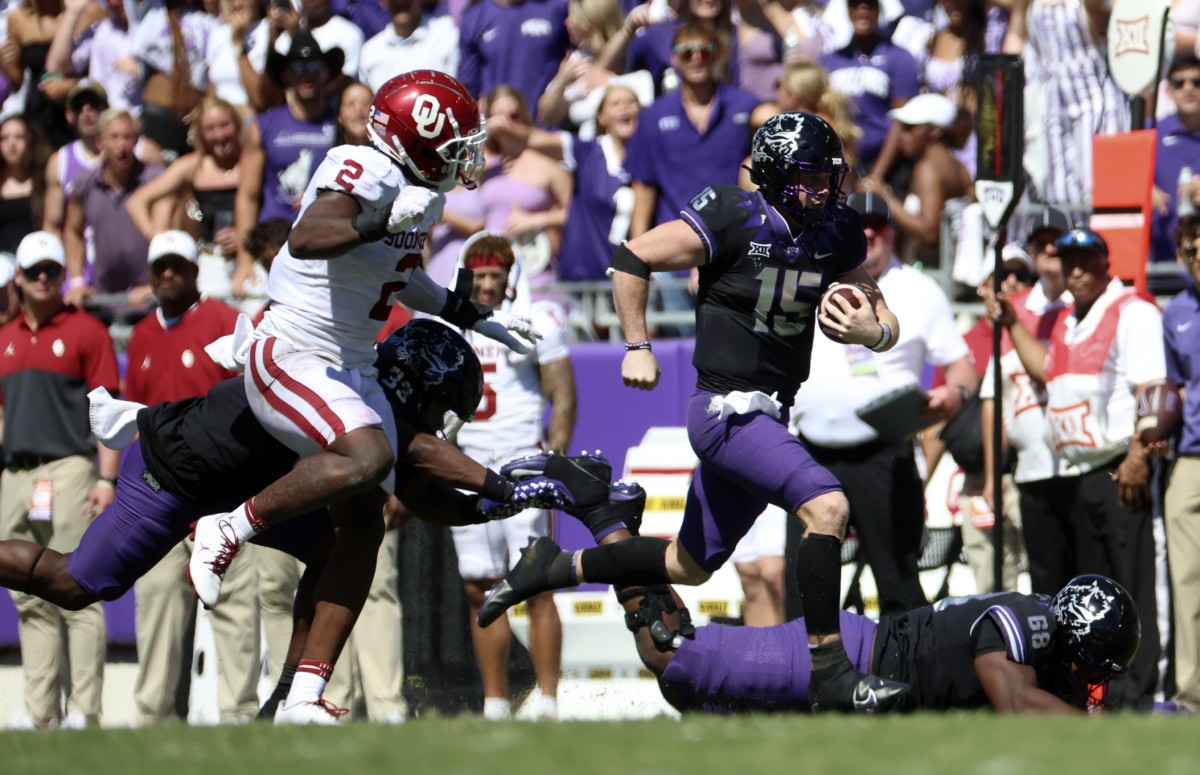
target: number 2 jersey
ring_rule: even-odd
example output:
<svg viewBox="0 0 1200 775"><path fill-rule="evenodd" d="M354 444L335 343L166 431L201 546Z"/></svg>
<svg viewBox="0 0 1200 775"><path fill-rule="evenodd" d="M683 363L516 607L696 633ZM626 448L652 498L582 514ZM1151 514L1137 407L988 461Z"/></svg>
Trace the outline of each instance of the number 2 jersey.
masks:
<svg viewBox="0 0 1200 775"><path fill-rule="evenodd" d="M683 210L680 217L696 231L704 245L707 263L699 269L696 345L693 358L700 389L723 394L735 391L762 391L789 405L808 373L816 309L823 291L837 278L863 264L866 245L859 214L839 203L826 223L798 228L795 235L781 214L757 193L748 193L734 186L718 185L704 189Z"/></svg>
<svg viewBox="0 0 1200 775"><path fill-rule="evenodd" d="M276 337L299 348L323 351L344 368L369 369L375 359L374 346L378 334L387 319L393 294L405 288L413 271L420 267L428 233L413 228L355 248L340 256L328 259L299 259L292 256L286 243L272 264L268 280L269 307L256 334ZM301 202L300 219L322 191L335 191L353 196L365 210L389 208L402 188L409 185L398 166L385 155L368 146L344 145L331 149L309 183Z"/></svg>

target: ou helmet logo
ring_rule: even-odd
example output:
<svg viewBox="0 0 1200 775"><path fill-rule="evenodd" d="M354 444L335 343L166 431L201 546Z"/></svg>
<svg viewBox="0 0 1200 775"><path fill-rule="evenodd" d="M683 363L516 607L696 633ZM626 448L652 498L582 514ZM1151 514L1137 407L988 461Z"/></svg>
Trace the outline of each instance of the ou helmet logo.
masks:
<svg viewBox="0 0 1200 775"><path fill-rule="evenodd" d="M423 137L429 139L436 138L441 133L446 116L441 112L441 106L436 97L428 94L423 94L415 101L412 112L412 117L416 125L418 133Z"/></svg>

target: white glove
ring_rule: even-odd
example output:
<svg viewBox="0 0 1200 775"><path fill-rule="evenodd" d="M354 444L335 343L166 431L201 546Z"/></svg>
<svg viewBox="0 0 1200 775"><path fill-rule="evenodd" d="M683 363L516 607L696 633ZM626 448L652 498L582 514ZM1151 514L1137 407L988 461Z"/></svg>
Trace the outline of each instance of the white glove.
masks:
<svg viewBox="0 0 1200 775"><path fill-rule="evenodd" d="M398 233L406 231L415 226L418 231L426 231L441 220L445 201L445 194L419 186L407 186L402 188L392 204L387 226L389 233Z"/></svg>
<svg viewBox="0 0 1200 775"><path fill-rule="evenodd" d="M88 393L90 426L94 435L105 447L115 450L123 449L130 444L137 433L137 413L146 406L136 402L114 399L105 388L99 387Z"/></svg>
<svg viewBox="0 0 1200 775"><path fill-rule="evenodd" d="M479 334L500 342L519 354L526 354L535 343L543 337L536 331L531 320L499 311L494 311L491 316L475 323L471 329Z"/></svg>
<svg viewBox="0 0 1200 775"><path fill-rule="evenodd" d="M244 371L251 344L254 327L250 317L242 313L237 316L233 333L217 339L204 347L205 351L214 362L223 368L239 373Z"/></svg>

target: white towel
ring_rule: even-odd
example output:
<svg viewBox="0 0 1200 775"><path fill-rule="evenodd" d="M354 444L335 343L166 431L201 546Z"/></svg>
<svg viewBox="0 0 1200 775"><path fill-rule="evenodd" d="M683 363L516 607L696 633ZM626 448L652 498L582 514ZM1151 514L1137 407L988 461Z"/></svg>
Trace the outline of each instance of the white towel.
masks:
<svg viewBox="0 0 1200 775"><path fill-rule="evenodd" d="M114 399L105 388L99 387L90 392L88 396L90 402L89 417L92 432L104 446L114 450L119 450L128 446L137 434L137 413L146 406L136 402Z"/></svg>
<svg viewBox="0 0 1200 775"><path fill-rule="evenodd" d="M220 338L205 346L205 351L215 363L224 368L240 373L244 371L253 336L254 327L250 317L243 313L238 315L233 333Z"/></svg>
<svg viewBox="0 0 1200 775"><path fill-rule="evenodd" d="M757 411L762 412L776 419L781 418L782 404L776 400L777 392L769 396L759 391L748 392L734 391L720 398L720 418L725 419L734 414L747 414Z"/></svg>

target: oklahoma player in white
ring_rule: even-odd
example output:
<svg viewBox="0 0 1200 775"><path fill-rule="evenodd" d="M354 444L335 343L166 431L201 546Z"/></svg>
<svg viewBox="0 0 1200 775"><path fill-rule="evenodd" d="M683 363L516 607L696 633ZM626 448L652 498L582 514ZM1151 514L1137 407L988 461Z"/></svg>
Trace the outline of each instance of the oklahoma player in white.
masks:
<svg viewBox="0 0 1200 775"><path fill-rule="evenodd" d="M421 253L431 228L441 217L445 193L458 185L473 189L482 168L486 131L473 98L459 81L439 71L409 71L387 82L375 95L368 124L370 147L344 145L332 149L314 175L302 199L300 215L272 267L267 287L271 305L252 337L245 383L250 406L261 425L303 458L290 473L232 512L204 517L197 524L189 572L199 598L210 607L217 603L223 574L243 543L268 526L327 504L340 530L331 564L347 569L319 588L312 628L289 697L279 714L328 715L319 699L341 646L369 590L382 531L381 511L392 486L396 433L390 408L374 377L374 344L394 300L499 340L522 353L527 347L507 329L533 339L528 321L509 319L503 322L432 281L421 268Z"/></svg>
<svg viewBox="0 0 1200 775"><path fill-rule="evenodd" d="M462 249L462 266L473 271L473 300L486 309L527 312L541 338L532 351L521 356L469 332L466 337L481 361L484 373L484 395L472 421L461 428L456 439L468 456L485 466L538 452L543 442L550 451L565 454L573 433L576 415L576 394L574 376L567 346L568 331L559 307L551 302L530 302L527 284L517 280L521 267L514 268L514 252L507 237L497 232L481 232L468 239ZM552 513L543 509L528 509L513 517L487 525L452 527L459 568L471 610L472 637L483 686L485 719L502 720L511 716L507 676L510 633L506 616L484 630L476 621L478 609L493 586L505 576L530 538L552 534ZM537 718L557 718L556 694L561 663L562 627L551 592L529 599L530 646L540 692L533 702ZM551 404L550 428L543 433L546 400Z"/></svg>

